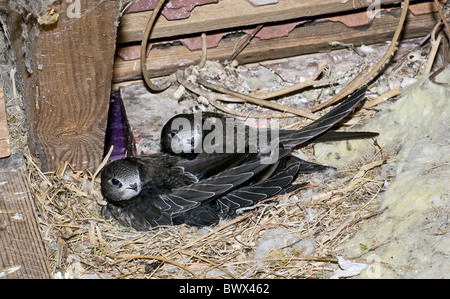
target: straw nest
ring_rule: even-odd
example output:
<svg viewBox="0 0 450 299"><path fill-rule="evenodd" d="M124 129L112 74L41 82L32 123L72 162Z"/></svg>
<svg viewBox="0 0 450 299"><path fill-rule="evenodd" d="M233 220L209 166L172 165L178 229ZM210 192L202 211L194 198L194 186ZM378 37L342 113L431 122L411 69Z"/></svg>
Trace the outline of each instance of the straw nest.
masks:
<svg viewBox="0 0 450 299"><path fill-rule="evenodd" d="M116 222L105 220L99 213L104 202L100 192L100 182L97 176L88 172L75 171L66 163L53 173L42 173L31 158L27 157L31 188L37 204L41 231L46 247L54 277L149 278L316 278L330 277L337 268L337 258L341 245L369 218L377 214L379 202L373 198L383 189L386 174L381 175L379 157L375 152L373 156L361 158L361 165L351 165L346 169L331 173L302 176L298 180L311 182L311 186L297 193L278 197L259 204L239 217L223 221L215 227L197 228L187 226L157 227L148 232L140 232L119 226Z"/></svg>
<svg viewBox="0 0 450 299"><path fill-rule="evenodd" d="M98 278L326 278L334 276L348 240L363 226L368 224L371 217L378 215L381 196L376 196L384 191L386 182L393 178L389 165L383 167L393 154L389 149L382 148L368 140L373 150L360 157L352 164L341 167L336 171L299 176L298 182L310 182L309 186L295 193L277 197L260 203L237 218L224 220L214 227L198 228L186 226L157 227L147 232L140 232L120 226L113 221L105 220L100 214L101 206L105 204L101 194L98 174L74 170L65 162L56 172L42 173L31 158L27 158L31 188L38 208L41 230L54 277L73 278L85 277ZM352 118L352 123L361 123L374 114L362 109ZM301 149L314 162L314 144ZM361 248L361 252L368 252L378 244L371 244ZM363 259L348 259L351 263L370 263ZM381 78L373 88L380 86Z"/></svg>
<svg viewBox="0 0 450 299"><path fill-rule="evenodd" d="M101 206L105 204L101 194L98 173L93 174L86 171L76 171L64 162L56 172L43 173L27 153L24 118L19 102L8 101L7 105L8 119L13 151L25 153L30 186L37 208L41 231L53 276L57 278L284 278L328 278L335 273L346 242L363 226L368 224L371 217L378 215L380 204L380 193L384 191L385 185L393 176L389 167L382 167L393 154L387 148L382 151L374 144L373 151L352 164L335 172L300 176L297 180L311 182L310 186L293 194L276 197L261 203L237 218L223 220L215 227L197 228L186 226L157 227L147 232L139 232L104 219L100 214ZM394 77L402 77L395 67L392 73L384 77L389 89L398 88L401 84ZM399 62L414 63L415 56L406 57ZM383 79L381 75L375 87L381 92ZM372 101L371 107L385 100L381 97ZM351 262L368 263L364 260L350 259ZM313 149L311 145L304 149L310 154ZM376 248L376 243L360 246ZM359 113L360 120L370 116ZM361 248L362 253L372 248Z"/></svg>

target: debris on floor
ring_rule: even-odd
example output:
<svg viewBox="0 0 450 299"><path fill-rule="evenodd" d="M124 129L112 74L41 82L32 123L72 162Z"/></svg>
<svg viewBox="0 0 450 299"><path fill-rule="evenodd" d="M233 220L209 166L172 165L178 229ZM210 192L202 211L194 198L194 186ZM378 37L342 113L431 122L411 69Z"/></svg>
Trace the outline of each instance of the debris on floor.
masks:
<svg viewBox="0 0 450 299"><path fill-rule="evenodd" d="M428 76L420 76L414 84L405 90L400 98L394 103L385 107L364 125L362 129L382 132L376 142L380 145L379 158L384 159L390 156L394 161L381 167L381 172L392 173L394 180L386 180L382 187L386 189L381 196L382 200L378 215L370 225L364 225L354 238L346 242L345 256L356 258L378 255L379 261L390 263L390 268L381 267L378 273L381 278L449 278L450 235L449 234L450 188L448 184L450 180L450 106L448 102L450 95L450 69L448 68L433 79ZM323 156L317 160L323 163L333 163L338 156L340 165L355 163L355 151L347 148L343 143L337 147L328 147ZM373 152L371 144L362 142L365 146L365 151ZM361 153L363 147L356 147L356 152ZM370 277L370 272L363 275Z"/></svg>

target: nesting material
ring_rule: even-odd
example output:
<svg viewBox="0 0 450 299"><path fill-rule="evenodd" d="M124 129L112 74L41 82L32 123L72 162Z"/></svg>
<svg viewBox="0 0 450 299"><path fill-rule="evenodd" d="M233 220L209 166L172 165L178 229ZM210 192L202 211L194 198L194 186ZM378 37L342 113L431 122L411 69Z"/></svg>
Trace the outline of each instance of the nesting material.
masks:
<svg viewBox="0 0 450 299"><path fill-rule="evenodd" d="M336 269L337 258L333 257L335 247L345 241L355 230L357 224L377 212L378 204L370 203L363 208L362 203L368 203L372 197L374 185L382 185L382 177L372 176L378 182L365 185L359 180L355 188L341 189L342 184L351 179L352 173L330 173L315 177L316 182L321 182L321 186L304 190L299 194L282 196L259 204L252 210L235 219L221 221L216 227L196 228L183 225L171 227L158 227L148 232L138 232L101 218L100 207L104 203L99 192L99 181L89 173L74 171L66 163L56 173L42 174L29 158L30 179L37 203L42 235L48 252L52 273L55 278L85 278L89 277L112 278L137 278L142 277L165 278L317 278L330 277ZM330 190L337 190L336 194L325 194ZM303 176L301 180L310 180L311 176Z"/></svg>
<svg viewBox="0 0 450 299"><path fill-rule="evenodd" d="M450 106L448 102L450 95L450 68L433 79L437 84L431 81L428 76L419 78L416 83L405 91L397 102L384 108L382 112L366 124L363 129L379 131L381 135L377 139L380 148L380 157L393 153L395 162L385 166L383 171L391 172L396 178L391 182L386 181L387 190L382 196L381 215L375 219L373 224L365 226L356 236L347 243L346 255L356 258L376 254L382 262L391 264L392 268L381 267L380 277L434 278L449 278L450 263L448 258L450 253L450 241L448 216L450 211L449 195L450 167ZM333 164L355 164L354 152L373 152L372 146L366 142L354 142L350 151L345 143L333 148L329 147L318 161ZM320 151L327 146L320 145L315 149ZM372 274L364 272L363 277Z"/></svg>
<svg viewBox="0 0 450 299"><path fill-rule="evenodd" d="M314 241L307 237L300 239L292 233L290 233L287 229L283 228L274 228L266 231L262 236L258 245L255 250L254 255L254 259L263 259L270 256L274 256L285 255L290 256L292 253L303 256L307 256L314 253L315 246Z"/></svg>
<svg viewBox="0 0 450 299"><path fill-rule="evenodd" d="M260 203L239 217L222 221L215 227L196 228L187 226L157 227L148 232L139 232L103 218L99 210L105 203L100 192L100 182L96 172L76 171L65 162L53 173L43 173L27 152L26 127L21 98L14 88L5 88L6 106L12 151L26 154L30 187L36 204L40 228L54 278L320 278L354 276L363 271L362 277L448 277L448 187L444 185L448 180L448 106L445 101L449 96L448 87L442 86L432 99L429 88L434 85L425 79L416 82L416 92L408 91L400 101L378 112L379 116L364 129L382 132L377 141L355 141L303 147L300 154L308 159L337 167L336 171L299 176L299 182L310 182L309 186L297 193L280 196ZM331 84L319 87L315 86L276 100L280 104L306 109L335 94L365 68L373 68L389 45L380 44L351 50L342 50L261 63L253 66L241 66L235 60L227 67L209 61L205 69L197 68L198 73L211 72L211 81L245 94L258 94L279 90L310 79L322 61L328 61L331 72L322 74L322 79L331 79ZM427 61L427 47L417 40L400 43L392 61L370 85L368 97L371 102L391 90L400 90L414 83ZM149 115L158 115L161 111L148 104L148 94L141 84L130 88L129 106L134 105L135 111L128 110L130 120L139 114L147 120L134 123L136 139L142 140L140 152L152 152L156 149L159 135L164 119L149 119ZM164 118L189 109L212 110L208 99L179 89L174 100L170 99L176 90L175 86L165 92L155 95L152 101L164 105ZM248 112L275 113L248 103L224 101L222 105L235 112L242 112L246 118ZM351 126L371 118L379 106L374 105L357 112L346 125ZM298 128L311 121L297 118L282 118L281 127ZM13 68L5 73L2 68L2 77L15 86ZM448 71L435 79L448 84L450 76ZM149 127L155 130L155 135L139 134ZM33 16L40 16L41 4L33 10ZM414 100L408 98L412 94L420 95ZM4 272L16 271L16 268L6 268Z"/></svg>
<svg viewBox="0 0 450 299"><path fill-rule="evenodd" d="M247 95L259 96L283 89L292 87L298 83L307 83L322 66L326 65L322 74L316 81L329 81L327 83L305 89L268 101L301 110L306 110L321 100L328 98L337 93L365 68L373 66L388 49L387 43L360 47L367 55L362 57L352 50L335 50L329 53L320 53L264 62L259 64L245 65L234 64L223 66L220 62L207 60L204 67L194 66L186 69L186 80L195 82L196 78L203 77L217 85ZM135 141L138 154L155 153L159 148L160 129L166 121L176 114L197 111L207 111L224 112L210 104L217 98L224 100L215 101L218 107L235 114L228 115L245 118L250 126L256 122L251 116L269 117L273 116L281 128L298 129L312 121L301 117L289 117L288 114L249 103L243 103L238 99L218 93L209 93L203 88L196 88L201 95L186 90L180 95L179 88L175 85L163 92L155 94L149 93L143 84L137 84L121 87L121 93ZM427 49L417 49L418 39L400 44L386 73L379 77L367 95L371 100L392 89L403 88L413 83L413 79L421 69L426 59ZM360 122L376 113L372 110L360 114L358 118L352 117L353 124ZM418 54L412 62L406 58L409 53ZM319 116L327 112L328 108L315 114Z"/></svg>
<svg viewBox="0 0 450 299"><path fill-rule="evenodd" d="M100 192L99 179L90 172L74 171L66 162L55 173L42 173L31 157L27 159L31 186L38 209L41 230L50 261L52 274L56 278L310 278L328 278L336 274L339 268L366 263L369 270L373 260L361 254L343 250L361 226L369 227L380 211L381 195L397 173L388 161L396 153L384 147L380 138L383 151L372 141L361 141L369 147L364 152L356 151L351 153L353 163L339 165L328 159L325 164L336 166L338 171L299 176L299 182L310 182L309 186L297 193L280 196L260 203L238 218L222 220L217 226L198 229L184 225L168 227L157 227L148 232L139 232L104 219L100 214L100 207L105 204ZM331 74L323 74L324 79L333 78L333 84L324 88L312 88L276 101L285 105L298 105L299 109L307 108L314 102L332 96L359 71L377 60L387 44L362 48L367 54L365 58L345 49L318 55L315 61L311 56L285 60L284 66L280 61L267 62L263 65L222 67L213 62L207 62L207 70L197 69L198 73L212 71L211 79L229 88L246 94L273 91L307 80L325 59L331 66ZM422 69L423 55L413 62L401 58L417 48L417 42L403 43L386 73L377 78L368 95L371 100L392 88L401 88L413 83L413 78ZM142 140L140 152L144 152L145 138L160 137L143 134L145 127L156 128L157 119L147 120L155 106L142 104L149 98L141 86L129 88L135 96L124 105L135 106L135 114L127 108L128 117L136 138ZM183 105L209 111L208 99L195 96L187 91L171 103L167 101L176 90L176 86L166 92L158 94L154 100L179 110ZM337 155L318 154L325 152L319 145L308 145L298 153L313 161ZM273 113L265 108L256 108L250 103L223 102L231 111ZM374 114L373 110L361 109L352 117L350 125L366 120ZM291 118L280 120L281 127L298 128L309 122ZM387 259L378 263L391 271L402 272L403 266L391 265ZM357 148L357 141L343 142L345 148ZM132 122L137 114L147 118L146 122ZM168 119L170 113L183 112L165 108ZM342 68L342 63L350 67Z"/></svg>
<svg viewBox="0 0 450 299"><path fill-rule="evenodd" d="M341 251L361 225L366 225L379 214L381 197L376 196L385 190L387 182L395 176L395 170L385 165L389 159L389 152L381 156L378 148L363 140L370 148L363 156L356 152L351 153L357 162L339 167L337 171L299 176L299 182L309 182L310 186L295 194L283 195L261 203L238 218L222 220L216 227L196 228L183 225L170 227L157 227L148 232L137 232L133 229L121 227L115 222L105 220L100 214L100 209L104 202L99 190L99 179L91 173L75 171L65 163L54 173L43 174L30 157L29 164L31 186L36 199L43 238L47 249L53 276L63 278L93 277L108 278L138 278L142 277L161 278L324 278L333 276L339 268L338 256L350 263L371 265L372 261L360 255L350 255ZM318 145L301 148L304 154L313 162L320 151ZM241 67L236 73L248 74L247 87L258 88L251 75L253 69ZM266 68L262 77L283 79L286 74L280 71L270 72ZM371 117L364 109L357 112L353 118L361 120ZM317 100L320 90L309 90L303 94ZM386 79L381 76L374 88L380 86ZM334 87L328 87L322 92L333 92ZM341 73L339 77L348 78L349 74ZM415 64L420 70L420 63L413 62L408 68ZM354 147L355 140L346 145ZM384 268L392 267L383 261ZM395 74L404 68L396 68ZM228 103L232 105L244 105L239 103Z"/></svg>

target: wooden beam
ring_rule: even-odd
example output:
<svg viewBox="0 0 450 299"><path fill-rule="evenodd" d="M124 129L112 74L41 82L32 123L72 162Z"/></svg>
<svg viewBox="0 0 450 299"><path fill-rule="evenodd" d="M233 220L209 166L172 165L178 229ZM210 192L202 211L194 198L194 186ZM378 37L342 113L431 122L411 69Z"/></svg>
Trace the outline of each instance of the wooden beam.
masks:
<svg viewBox="0 0 450 299"><path fill-rule="evenodd" d="M0 158L3 158L8 156L12 153L11 152L9 141L9 136L7 124L7 118L5 108L5 102L3 88L2 84L0 82Z"/></svg>
<svg viewBox="0 0 450 299"><path fill-rule="evenodd" d="M320 22L313 25L295 28L287 37L265 40L254 38L251 42L237 58L241 64L306 54L331 49L329 41L339 41L345 43L352 43L356 46L363 44L372 44L390 40L398 22L398 17L394 12L381 18L375 18L369 28L363 29L350 28L339 22ZM152 77L163 76L172 73L181 68L200 63L201 51L191 51L182 45L152 49L146 62L147 70ZM431 31L439 16L435 13L415 16L409 12L402 36L403 39L424 36ZM117 58L114 67L113 82L119 82L140 79L141 73L139 60L131 60L127 61ZM221 40L218 47L209 49L207 53L208 59L223 61L229 57L241 37L229 37Z"/></svg>
<svg viewBox="0 0 450 299"><path fill-rule="evenodd" d="M119 1L88 0L79 2L61 1L54 3L54 9L59 15L56 23L39 26L39 34L33 31L37 26L26 19L26 15L10 14L9 22L13 36L13 44L18 60L18 69L24 81L27 114L30 130L30 151L41 162L43 170L55 170L62 162L67 161L77 169L94 169L101 163L110 94L117 27ZM78 3L79 7L74 7Z"/></svg>
<svg viewBox="0 0 450 299"><path fill-rule="evenodd" d="M51 278L46 252L39 229L39 225L33 200L29 189L26 169L22 155L14 155L8 158L0 159L0 278Z"/></svg>
<svg viewBox="0 0 450 299"><path fill-rule="evenodd" d="M196 7L191 13L191 16L187 19L172 21L168 21L164 17L160 17L155 24L151 37L151 39L172 37L177 36L191 34L249 26L257 24L268 23L303 18L307 20L316 16L330 14L358 9L363 9L375 4L390 4L398 2L398 0L360 1L348 1L344 3L334 0L279 0L276 5L268 5L256 7L252 6L248 1L238 0L229 0ZM118 42L121 43L139 41L150 17L151 11L146 11L142 12L127 14L122 17L118 35Z"/></svg>

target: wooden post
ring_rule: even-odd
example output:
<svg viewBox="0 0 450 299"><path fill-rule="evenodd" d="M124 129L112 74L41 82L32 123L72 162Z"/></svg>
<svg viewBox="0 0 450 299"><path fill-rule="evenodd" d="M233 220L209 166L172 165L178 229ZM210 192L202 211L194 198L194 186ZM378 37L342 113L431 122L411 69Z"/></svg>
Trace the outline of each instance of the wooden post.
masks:
<svg viewBox="0 0 450 299"><path fill-rule="evenodd" d="M46 252L39 229L39 223L36 215L36 211L30 189L26 172L25 162L19 153L8 158L0 159L0 278L51 278Z"/></svg>
<svg viewBox="0 0 450 299"><path fill-rule="evenodd" d="M53 15L46 24L37 25L37 18L26 13L20 14L10 12L8 19L13 47L16 53L18 70L22 78L29 126L29 146L33 156L39 160L44 171L56 169L60 163L67 161L77 169L94 169L101 163L111 86L112 71L117 29L119 1L89 0L64 0L56 2L49 13Z"/></svg>

